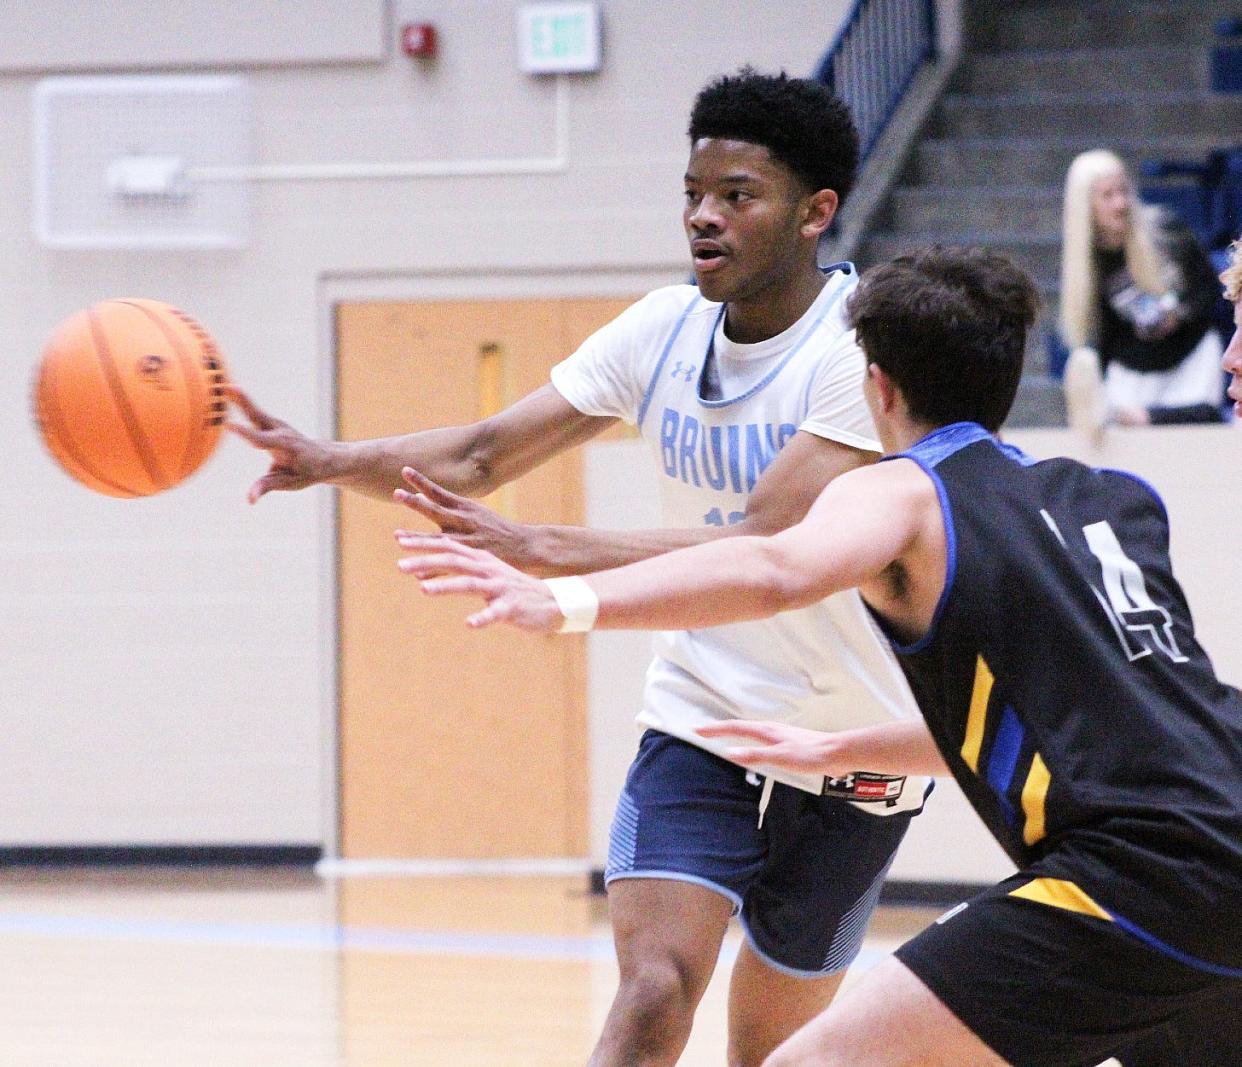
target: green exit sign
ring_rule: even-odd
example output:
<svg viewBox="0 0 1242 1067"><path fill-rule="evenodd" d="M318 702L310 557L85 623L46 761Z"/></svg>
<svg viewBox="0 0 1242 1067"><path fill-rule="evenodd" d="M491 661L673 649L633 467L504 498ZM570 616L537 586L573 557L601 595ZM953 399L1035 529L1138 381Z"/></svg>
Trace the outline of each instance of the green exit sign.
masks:
<svg viewBox="0 0 1242 1067"><path fill-rule="evenodd" d="M518 27L521 70L530 73L574 73L599 71L602 57L599 8L595 3L573 3L543 3L523 5L518 12Z"/></svg>

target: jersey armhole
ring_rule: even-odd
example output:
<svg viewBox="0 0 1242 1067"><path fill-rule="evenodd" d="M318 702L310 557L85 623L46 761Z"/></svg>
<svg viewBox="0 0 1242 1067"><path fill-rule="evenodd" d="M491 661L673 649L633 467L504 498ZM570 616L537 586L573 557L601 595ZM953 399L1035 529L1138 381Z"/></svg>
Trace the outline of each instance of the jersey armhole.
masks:
<svg viewBox="0 0 1242 1067"><path fill-rule="evenodd" d="M664 367L670 352L692 310L700 303L700 296L696 291L676 321L663 348L641 398L634 422L634 425L641 429L659 377Z"/></svg>
<svg viewBox="0 0 1242 1067"><path fill-rule="evenodd" d="M819 439L837 443L862 451L877 453L882 452L882 447L877 440L847 430L829 426L812 420L807 420L798 425L797 431L806 433Z"/></svg>
<svg viewBox="0 0 1242 1067"><path fill-rule="evenodd" d="M932 619L925 633L916 641L909 644L903 644L893 637L878 614L872 612L888 638L895 653L902 655L914 654L925 650L935 638L955 582L957 566L957 543L954 519L950 502L943 482L933 468L917 455L907 452L881 457L880 463L903 458L916 464L931 481L935 490L940 508L946 543L946 561L944 585L934 611Z"/></svg>

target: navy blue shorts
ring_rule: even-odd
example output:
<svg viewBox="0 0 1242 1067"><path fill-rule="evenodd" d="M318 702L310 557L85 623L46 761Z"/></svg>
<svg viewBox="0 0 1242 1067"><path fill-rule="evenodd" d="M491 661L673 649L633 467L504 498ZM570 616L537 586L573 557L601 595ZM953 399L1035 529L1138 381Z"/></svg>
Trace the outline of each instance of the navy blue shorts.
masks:
<svg viewBox="0 0 1242 1067"><path fill-rule="evenodd" d="M759 828L760 782L754 774L689 743L650 729L643 736L614 816L605 881L627 878L673 879L704 885L731 900L754 951L775 969L800 977L818 977L843 971L858 953L886 873L909 824L911 813L873 816L838 798L818 796L777 782Z"/></svg>

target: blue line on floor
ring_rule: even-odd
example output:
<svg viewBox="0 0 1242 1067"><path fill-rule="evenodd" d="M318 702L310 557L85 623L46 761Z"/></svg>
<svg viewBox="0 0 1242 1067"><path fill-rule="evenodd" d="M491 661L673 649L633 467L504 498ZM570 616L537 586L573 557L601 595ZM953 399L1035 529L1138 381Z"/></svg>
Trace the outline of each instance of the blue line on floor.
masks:
<svg viewBox="0 0 1242 1067"><path fill-rule="evenodd" d="M116 919L86 916L0 915L0 936L204 945L222 945L253 948L286 948L323 951L354 951L396 954L509 958L556 961L609 961L614 957L611 935L554 936L456 931L406 930L302 924L196 922L187 920ZM888 953L864 947L853 969L867 970ZM722 948L721 961L731 961L737 954L738 943L731 938Z"/></svg>

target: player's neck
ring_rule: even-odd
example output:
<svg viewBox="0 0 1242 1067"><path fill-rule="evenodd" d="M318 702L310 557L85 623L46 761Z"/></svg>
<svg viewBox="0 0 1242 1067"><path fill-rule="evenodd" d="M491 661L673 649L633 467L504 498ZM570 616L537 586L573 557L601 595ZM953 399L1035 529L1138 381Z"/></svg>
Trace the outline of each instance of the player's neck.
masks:
<svg viewBox="0 0 1242 1067"><path fill-rule="evenodd" d="M892 416L877 428L884 454L893 454L907 451L915 444L937 428L927 423L900 416Z"/></svg>
<svg viewBox="0 0 1242 1067"><path fill-rule="evenodd" d="M778 290L769 289L753 298L728 302L724 329L729 339L740 344L751 344L763 341L782 333L795 323L807 312L826 284L826 276L813 264L810 269L801 272Z"/></svg>

